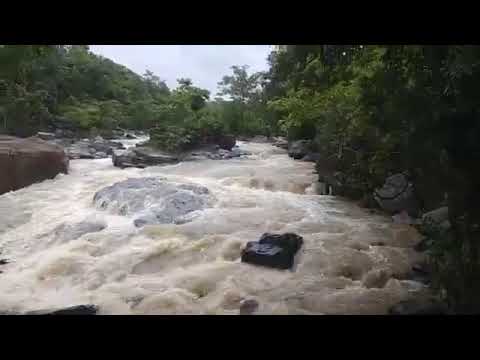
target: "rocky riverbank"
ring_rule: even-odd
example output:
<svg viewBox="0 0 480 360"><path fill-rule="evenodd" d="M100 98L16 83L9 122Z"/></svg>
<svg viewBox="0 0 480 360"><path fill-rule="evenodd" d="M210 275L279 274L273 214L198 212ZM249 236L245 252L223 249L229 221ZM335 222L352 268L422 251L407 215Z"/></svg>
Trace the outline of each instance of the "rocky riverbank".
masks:
<svg viewBox="0 0 480 360"><path fill-rule="evenodd" d="M357 201L360 206L375 211L390 215L394 224L411 225L421 234L421 241L415 246L415 250L424 254L425 259L413 267L407 277L410 280L430 286L432 271L428 251L436 238L451 231L451 226L448 217L448 207L444 206L428 211L423 210L415 185L409 178L407 173L400 173L394 174L385 179L384 185L366 193L364 184L347 179L337 169L338 164L335 159L326 159L320 154L313 151L314 147L311 140L301 140L289 142L283 138L264 138L264 142L269 142L273 145L287 150L289 156L296 160L315 162L320 184L321 194L342 196L353 201ZM448 306L435 295L431 297L402 302L390 309L390 314L445 314L449 312Z"/></svg>

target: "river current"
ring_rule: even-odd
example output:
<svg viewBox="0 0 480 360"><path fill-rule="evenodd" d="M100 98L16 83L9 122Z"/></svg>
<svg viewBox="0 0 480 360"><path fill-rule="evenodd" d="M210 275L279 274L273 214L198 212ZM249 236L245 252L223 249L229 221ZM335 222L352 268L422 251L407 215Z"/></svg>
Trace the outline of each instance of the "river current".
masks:
<svg viewBox="0 0 480 360"><path fill-rule="evenodd" d="M0 268L0 310L19 312L89 303L98 304L101 314L238 314L241 300L254 299L259 303L258 314L386 314L389 307L400 301L427 291L420 283L404 280L412 265L422 259L412 248L419 240L419 235L409 226L393 224L391 218L370 212L337 197L317 195L317 177L313 163L292 160L283 150L267 144L239 142L239 147L252 153L249 157L226 160L200 160L143 169L120 169L113 166L110 158L98 160L71 160L69 173L0 196L0 257L12 261ZM171 224L135 227L131 218L95 208L92 197L99 189L130 178L159 176L178 183L194 183L207 187L217 200L213 207L198 211L191 222L179 225ZM248 241L258 240L264 232L294 232L304 237L304 245L297 256L293 270L282 271L241 263L240 252ZM105 230L85 234L74 240L63 241L54 236L54 230L60 226L84 221L104 222ZM128 147L143 139L125 141Z"/></svg>

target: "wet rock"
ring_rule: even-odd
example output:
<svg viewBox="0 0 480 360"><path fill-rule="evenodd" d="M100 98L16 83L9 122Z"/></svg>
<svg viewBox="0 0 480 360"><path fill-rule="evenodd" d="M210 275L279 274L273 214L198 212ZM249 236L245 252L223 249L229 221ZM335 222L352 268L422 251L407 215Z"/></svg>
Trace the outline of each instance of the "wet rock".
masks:
<svg viewBox="0 0 480 360"><path fill-rule="evenodd" d="M208 189L202 186L191 184L178 184L166 181L160 178L139 178L135 179L129 179L105 188L97 192L94 197L94 201L97 206L102 209L107 209L121 215L135 216L134 222L135 226L140 227L149 224L161 224L182 222L187 222L191 219L185 217L187 214L208 207L213 200Z"/></svg>
<svg viewBox="0 0 480 360"><path fill-rule="evenodd" d="M259 304L256 300L252 299L246 299L241 301L240 305L239 314L242 315L251 315L258 309L259 305Z"/></svg>
<svg viewBox="0 0 480 360"><path fill-rule="evenodd" d="M97 314L98 310L99 310L98 306L90 304L85 305L78 305L56 310L51 309L39 310L28 312L24 315L93 315Z"/></svg>
<svg viewBox="0 0 480 360"><path fill-rule="evenodd" d="M137 137L135 135L128 133L125 135L126 140L127 139L136 139Z"/></svg>
<svg viewBox="0 0 480 360"><path fill-rule="evenodd" d="M392 315L445 315L449 312L447 306L443 303L435 299L413 299L411 300L407 300L400 302L389 309L389 314Z"/></svg>
<svg viewBox="0 0 480 360"><path fill-rule="evenodd" d="M95 139L88 144L88 147L95 150L97 152L102 152L110 155L112 154L114 149L124 149L124 147L121 143L113 141L106 140L100 137L96 137Z"/></svg>
<svg viewBox="0 0 480 360"><path fill-rule="evenodd" d="M47 179L51 179L60 173L67 173L69 162L67 157L62 147L50 144L36 137L26 138L19 138L7 136L0 136L0 194L10 191L13 191Z"/></svg>
<svg viewBox="0 0 480 360"><path fill-rule="evenodd" d="M294 262L294 256L303 244L303 238L293 233L277 234L264 233L259 241L252 242L248 242L246 247L242 250L241 261L252 264L281 269L288 269L292 267Z"/></svg>
<svg viewBox="0 0 480 360"><path fill-rule="evenodd" d="M86 139L78 141L68 146L67 151L70 159L99 159L106 158L110 155L112 155L114 150L123 149L125 148L121 143L113 141L106 140L99 136L97 136L92 140Z"/></svg>
<svg viewBox="0 0 480 360"><path fill-rule="evenodd" d="M45 132L38 132L36 136L41 139L46 141L50 140L54 140L56 137L57 136L53 133Z"/></svg>
<svg viewBox="0 0 480 360"><path fill-rule="evenodd" d="M230 151L222 149L216 149L212 148L208 149L202 149L196 150L183 156L182 161L207 160L205 159L216 160L222 160L236 158L251 155L251 153L247 151L241 150L237 147L235 147Z"/></svg>
<svg viewBox="0 0 480 360"><path fill-rule="evenodd" d="M0 265L5 265L9 263L10 262L6 259L0 259Z"/></svg>
<svg viewBox="0 0 480 360"><path fill-rule="evenodd" d="M106 223L98 222L94 222L84 221L79 223L73 224L63 224L54 229L54 233L55 241L67 242L68 241L75 240L84 235L88 233L98 232L101 231L107 227Z"/></svg>
<svg viewBox="0 0 480 360"><path fill-rule="evenodd" d="M114 151L112 157L112 161L114 166L122 168L135 167L144 168L148 166L152 166L175 163L179 161L178 157L164 152L147 147L137 147L124 151Z"/></svg>
<svg viewBox="0 0 480 360"><path fill-rule="evenodd" d="M387 178L382 188L375 190L374 195L375 199L383 210L393 214L403 211L405 211L411 216L417 216L419 208L418 202L414 194L413 184L409 182L405 175L398 173Z"/></svg>
<svg viewBox="0 0 480 360"><path fill-rule="evenodd" d="M299 140L293 142L289 144L288 151L288 155L293 158L296 159L301 159L307 155L310 151L311 143L313 143L309 140Z"/></svg>
<svg viewBox="0 0 480 360"><path fill-rule="evenodd" d="M20 313L14 311L10 311L6 310L7 311L0 311L0 315L20 315Z"/></svg>
<svg viewBox="0 0 480 360"><path fill-rule="evenodd" d="M95 157L90 150L89 143L90 142L84 141L80 141L73 144L67 149L68 155L70 159L94 159Z"/></svg>

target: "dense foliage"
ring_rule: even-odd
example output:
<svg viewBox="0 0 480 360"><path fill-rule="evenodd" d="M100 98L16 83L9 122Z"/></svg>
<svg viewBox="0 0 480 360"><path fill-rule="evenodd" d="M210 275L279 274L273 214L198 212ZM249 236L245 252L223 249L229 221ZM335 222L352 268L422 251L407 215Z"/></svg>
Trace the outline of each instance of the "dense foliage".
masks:
<svg viewBox="0 0 480 360"><path fill-rule="evenodd" d="M89 51L88 46L25 46L5 45L0 48L0 112L2 119L4 132L25 136L52 125L57 118L66 119L74 129L89 130L93 128L112 129L116 127L139 128L149 128L155 119L155 111L169 95L168 87L149 71L142 77L108 59L95 55Z"/></svg>
<svg viewBox="0 0 480 360"><path fill-rule="evenodd" d="M449 233L438 235L433 258L436 266L438 285L446 291L448 299L456 310L464 312L478 311L480 306L480 265L479 261L480 193L478 189L480 181L476 163L480 154L480 124L479 117L480 93L475 89L480 79L480 46L406 46L315 45L311 46L287 46L287 50L270 55L271 69L267 75L268 83L265 90L268 95L270 108L276 113L278 125L292 139L305 138L314 139L317 150L324 156L334 159L343 176L362 188L368 194L391 173L407 171L415 185L424 210L431 210L447 202L452 229Z"/></svg>

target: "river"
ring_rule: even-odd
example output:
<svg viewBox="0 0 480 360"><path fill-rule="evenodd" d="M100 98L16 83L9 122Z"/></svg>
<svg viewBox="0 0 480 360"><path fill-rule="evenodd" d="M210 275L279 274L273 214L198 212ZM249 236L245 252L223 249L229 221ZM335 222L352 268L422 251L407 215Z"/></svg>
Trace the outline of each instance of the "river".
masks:
<svg viewBox="0 0 480 360"><path fill-rule="evenodd" d="M251 157L226 160L200 160L159 167L121 169L113 167L111 159L70 161L70 173L0 196L0 257L10 259L10 263L0 268L0 310L25 311L89 303L98 304L101 314L237 314L241 299L256 299L259 304L258 314L385 314L394 303L427 291L419 283L401 279L421 257L411 248L418 240L418 235L411 227L392 224L391 218L370 212L351 203L332 196L316 195L316 176L313 163L291 160L285 151L267 144L239 142L240 148L252 152ZM126 178L160 176L172 181L194 183L206 186L217 200L213 207L200 211L192 222L179 225L168 224L135 228L130 217L116 215L95 208L92 200L96 191ZM282 271L241 263L240 251L247 241L257 240L265 232L293 232L303 236L305 243L298 255L293 270ZM53 236L54 229L63 224L77 223L86 219L104 222L107 226L104 230L86 234L72 241L60 241ZM127 140L127 145L132 146L140 140Z"/></svg>

